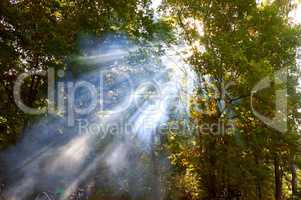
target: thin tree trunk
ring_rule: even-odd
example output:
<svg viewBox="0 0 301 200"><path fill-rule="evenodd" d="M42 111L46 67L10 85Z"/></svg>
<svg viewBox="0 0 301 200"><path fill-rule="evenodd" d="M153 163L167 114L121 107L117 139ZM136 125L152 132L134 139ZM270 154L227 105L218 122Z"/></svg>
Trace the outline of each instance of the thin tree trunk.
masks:
<svg viewBox="0 0 301 200"><path fill-rule="evenodd" d="M274 158L274 162L275 178L275 200L281 200L282 196L282 173L281 169L278 155L275 155Z"/></svg>
<svg viewBox="0 0 301 200"><path fill-rule="evenodd" d="M256 179L256 199L258 200L262 200L262 193L261 182L261 178L257 176ZM255 161L257 166L259 166L259 159L257 155L255 155Z"/></svg>
<svg viewBox="0 0 301 200"><path fill-rule="evenodd" d="M295 158L292 158L290 165L291 175L291 185L293 197L296 197L298 192L297 189L298 182L297 181L297 168L295 162Z"/></svg>
<svg viewBox="0 0 301 200"><path fill-rule="evenodd" d="M214 138L209 144L210 144L208 148L208 154L209 158L208 159L209 163L208 176L208 196L210 200L215 199L217 196L217 183L215 171L216 167L216 159L215 150L216 142Z"/></svg>
<svg viewBox="0 0 301 200"><path fill-rule="evenodd" d="M214 169L209 169L208 185L208 196L210 200L212 200L216 198L216 177L214 173Z"/></svg>
<svg viewBox="0 0 301 200"><path fill-rule="evenodd" d="M160 186L160 177L159 164L160 164L157 157L155 153L157 144L156 143L156 137L158 137L157 133L152 136L152 144L151 157L152 169L153 173L152 182L152 195L151 200L161 200L162 198Z"/></svg>
<svg viewBox="0 0 301 200"><path fill-rule="evenodd" d="M262 200L262 195L261 182L259 178L256 178L256 192L257 200Z"/></svg>

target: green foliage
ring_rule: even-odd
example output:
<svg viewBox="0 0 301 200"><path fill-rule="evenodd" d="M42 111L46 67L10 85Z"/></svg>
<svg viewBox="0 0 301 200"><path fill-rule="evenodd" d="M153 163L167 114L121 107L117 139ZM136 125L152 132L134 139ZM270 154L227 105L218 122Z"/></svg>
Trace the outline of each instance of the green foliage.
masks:
<svg viewBox="0 0 301 200"><path fill-rule="evenodd" d="M24 72L34 70L46 70L50 67L57 69L70 70L77 75L92 69L81 60L80 39L84 37L91 38L104 36L109 33L125 34L136 41L154 40L158 43L154 49L147 46L130 56L129 64L146 64L148 55L162 55L162 39L170 45L177 41L187 44L189 53L186 60L197 74L199 82L191 102L190 129L184 127L176 132L170 132L162 146L164 154L168 152L173 171L165 174L168 178L165 182L167 186L167 199L202 199L211 200L234 193L240 193L243 200L300 199L300 189L297 183L300 178L301 159L300 144L300 94L297 89L300 73L296 61L296 52L301 42L301 28L289 22L288 14L293 7L292 2L287 0L264 1L261 5L252 0L164 0L161 10L164 14L155 20L150 0L57 0L51 1L39 0L35 1L23 0L17 1L1 0L0 6L0 150L17 142L25 128L29 126L35 118L20 111L15 104L13 96L13 86L17 76ZM287 89L287 131L282 133L268 126L255 116L251 106L265 116L272 117L277 113L274 103L276 99L275 92L280 89ZM33 76L27 79L22 89L22 97L27 105L42 108L46 106L46 94L47 82L45 77ZM268 77L272 79L279 70L287 71L287 82L280 84L273 82L270 88L257 93L251 97L252 89L260 81ZM152 166L152 156L148 155L138 160ZM224 129L207 129L213 125L222 125ZM141 181L144 176L127 175ZM112 192L105 188L98 193L105 194ZM159 60L151 62L160 66Z"/></svg>
<svg viewBox="0 0 301 200"><path fill-rule="evenodd" d="M177 141L176 146L170 142L167 149L171 154L170 158L177 171L184 174L193 173L192 177L198 177L185 185L192 190L186 191L195 199L215 199L221 196L226 191L239 191L244 199L272 199L274 193L277 200L288 197L289 192L283 193L283 178L293 172L290 167L296 160L294 155L299 154L300 137L298 128L299 124L296 117L300 104L300 95L296 89L298 85L299 70L296 63L296 50L300 45L300 27L289 24L287 15L290 7L286 1L278 1L258 6L254 0L240 1L179 1L167 0L164 7L170 10L177 21L176 26L181 28L183 36L193 51L191 56L188 60L198 74L201 83L192 102L191 119L195 128L195 137ZM259 110L261 114L271 117L275 116L275 91L282 88L288 89L288 129L286 133L281 133L266 125L254 115L251 106L251 100L255 110ZM287 83L280 85L273 85L268 89L259 92L251 98L252 88L261 80L267 77L273 78L275 74L282 69L288 72ZM226 127L221 131L204 131L198 127L208 126L222 122L235 125L234 131ZM203 25L203 34L196 34L195 28L191 28L189 22L201 21ZM179 147L190 142L185 141L197 141L197 146L186 146L180 150ZM191 185L195 183L197 179L199 195L195 195L195 191ZM191 166L199 167L199 170L191 171ZM185 174L182 178L184 183L186 178ZM194 44L200 44L202 48ZM295 181L291 177L291 182Z"/></svg>
<svg viewBox="0 0 301 200"><path fill-rule="evenodd" d="M8 121L1 123L0 148L15 142L25 127L30 125L30 122L33 116L29 116L20 111L15 105L13 95L13 86L17 76L26 71L46 70L50 67L56 69L61 69L65 70L74 64L71 57L80 54L78 42L84 35L88 35L98 37L108 33L119 32L124 33L133 39L142 38L152 38L156 30L160 37L169 30L167 24L159 21L155 25L152 19L152 12L149 1L126 0L116 1L99 0L95 1L70 0L40 1L14 1L4 0L0 2L0 15L1 19L0 26L0 72L1 82L0 89L1 93L0 116ZM46 77L33 76L27 79L22 90L22 97L25 103L30 106L41 108L46 106L46 98L47 84Z"/></svg>

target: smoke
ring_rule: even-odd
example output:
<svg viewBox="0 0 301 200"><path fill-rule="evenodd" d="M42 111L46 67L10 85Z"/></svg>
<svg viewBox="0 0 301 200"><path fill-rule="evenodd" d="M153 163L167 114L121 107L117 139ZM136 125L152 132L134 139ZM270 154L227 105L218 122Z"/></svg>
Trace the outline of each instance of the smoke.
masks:
<svg viewBox="0 0 301 200"><path fill-rule="evenodd" d="M193 75L179 56L159 53L155 47L130 41L125 37L113 35L101 39L89 38L82 40L82 55L75 58L65 73L61 73L56 82L54 91L58 108L56 113L51 113L45 118L41 119L25 131L20 142L0 155L3 170L5 175L6 186L3 194L6 199L14 200L25 199L33 199L40 194L45 193L58 199L67 199L82 185L87 184L92 181L99 186L111 188L110 195L117 195L126 192L133 200L148 193L161 192L154 190L149 182L156 180L151 157L154 145L160 138L161 129L174 114L178 117L186 115L189 97L193 87ZM73 88L79 82L86 83L77 88ZM86 108L96 102L88 113ZM93 88L89 89L91 85L95 86L95 93ZM172 52L166 48L166 52ZM76 68L76 73L72 70ZM183 96L188 98L183 100Z"/></svg>

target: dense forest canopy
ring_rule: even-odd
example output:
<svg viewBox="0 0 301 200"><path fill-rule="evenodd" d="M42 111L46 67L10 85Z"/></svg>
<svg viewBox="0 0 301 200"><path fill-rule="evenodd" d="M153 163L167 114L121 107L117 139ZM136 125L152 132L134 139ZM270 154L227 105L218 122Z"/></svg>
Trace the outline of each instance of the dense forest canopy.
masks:
<svg viewBox="0 0 301 200"><path fill-rule="evenodd" d="M0 199L91 199L210 200L272 200L301 199L301 160L300 113L301 109L300 78L300 66L301 26L296 19L300 18L300 2L291 0L164 0L160 1L138 0L0 0L0 163ZM76 134L81 128L71 126L77 117L97 125L108 126L118 122L120 126L131 125L130 131L122 131L115 127L113 132L107 129L103 137ZM41 112L29 113L20 108L20 102L27 106ZM151 128L142 126L147 118ZM105 74L100 85L98 76ZM85 112L91 104L94 111ZM53 104L58 107L67 110L52 109ZM106 93L99 96L99 88ZM57 101L52 102L51 93ZM123 104L123 99L131 102ZM53 83L54 91L49 89Z"/></svg>

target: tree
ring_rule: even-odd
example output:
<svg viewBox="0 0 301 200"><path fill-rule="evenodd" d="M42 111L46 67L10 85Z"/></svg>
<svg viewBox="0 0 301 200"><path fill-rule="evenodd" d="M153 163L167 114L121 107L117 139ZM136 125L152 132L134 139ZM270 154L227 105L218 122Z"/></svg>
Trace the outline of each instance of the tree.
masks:
<svg viewBox="0 0 301 200"><path fill-rule="evenodd" d="M66 70L71 56L79 54L80 47L78 44L79 39L87 34L99 37L110 32L125 32L131 37L135 38L144 37L144 38L151 37L155 30L152 19L152 11L150 7L150 1L138 1L134 0L128 1L123 0L118 2L102 0L92 1L73 0L69 1L29 1L27 0L15 1L4 0L0 2L0 31L0 69L1 84L0 89L1 93L0 97L1 101L1 115L0 125L1 129L0 142L0 148L16 142L18 138L26 127L30 126L31 121L36 117L25 114L16 106L13 96L13 86L17 77L22 73L30 71L37 71L46 70L50 68ZM38 108L44 108L47 104L46 98L47 94L47 82L46 77L34 75L27 79L22 88L22 98L27 105Z"/></svg>
<svg viewBox="0 0 301 200"><path fill-rule="evenodd" d="M287 164L288 152L294 152L294 147L298 145L300 140L297 129L298 125L295 116L299 107L299 95L296 90L299 74L296 64L296 50L300 43L300 27L289 24L288 13L292 7L289 1L274 1L273 3L259 4L252 0L242 1L177 1L167 0L164 7L170 10L185 39L190 46L192 54L187 61L193 66L199 77L200 84L193 101L191 115L194 125L199 148L198 155L200 161L192 162L194 166L202 166L196 174L201 180L199 185L200 191L205 190L204 199L214 199L225 194L225 190L228 196L235 191L241 193L244 199L269 199L272 193L270 189L274 179L274 194L276 200L283 199L283 178ZM276 102L275 92L281 89L287 89L288 95L288 121L283 122L285 117L280 118L277 123L289 124L286 132L282 133L265 124L254 114L253 109L270 118L275 116L275 106L273 102ZM287 71L287 82L278 84L272 83L270 88L252 95L253 89L260 81L268 77L274 77L280 70ZM231 123L235 125L235 129L225 126L220 130L213 129L204 131L204 125L211 127L220 123L227 124ZM199 23L204 28L201 32Z"/></svg>

